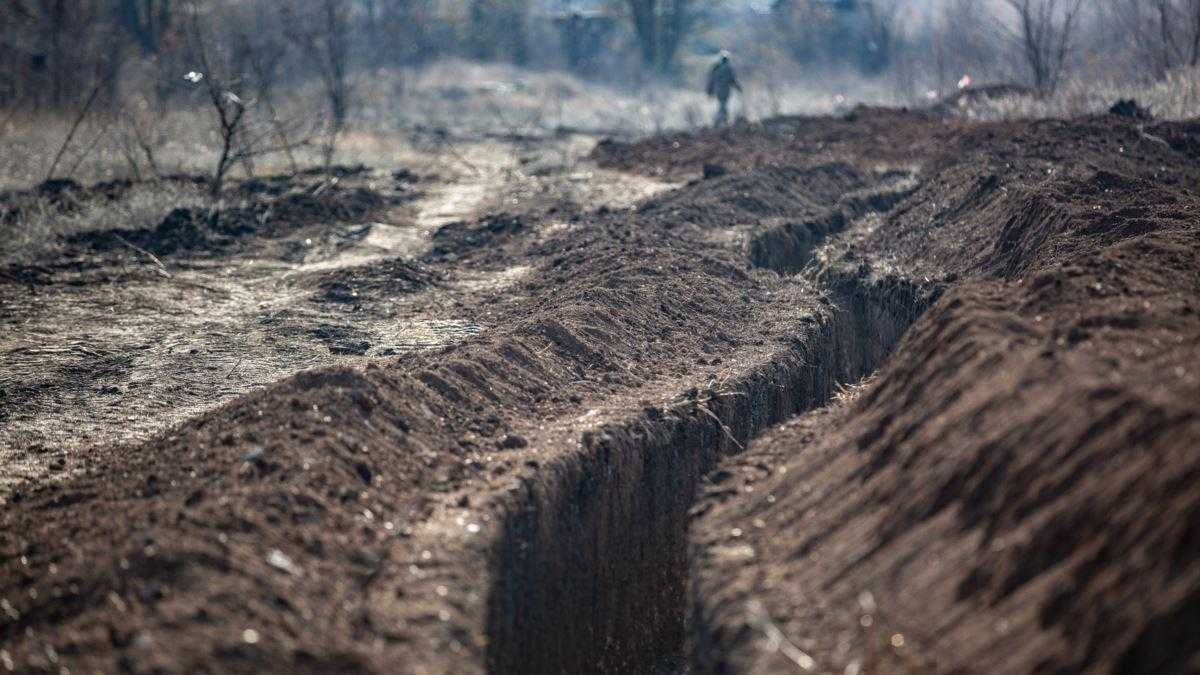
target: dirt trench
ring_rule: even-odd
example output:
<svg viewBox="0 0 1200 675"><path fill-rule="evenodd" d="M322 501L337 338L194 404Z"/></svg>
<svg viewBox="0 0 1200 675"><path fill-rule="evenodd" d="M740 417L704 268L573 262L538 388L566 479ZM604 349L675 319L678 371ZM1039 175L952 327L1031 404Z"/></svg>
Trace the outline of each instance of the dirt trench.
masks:
<svg viewBox="0 0 1200 675"><path fill-rule="evenodd" d="M751 268L739 245L713 247L706 234L795 211L790 205L833 203L852 184L870 180L818 163L811 176L835 176L826 184L794 179L806 172L752 172L643 201L637 208L603 209L565 219L490 218L445 229L435 265L444 257L461 270L528 261L529 272L512 307L493 301L491 329L458 344L364 368L332 368L300 374L227 404L139 445L99 448L80 472L60 482L28 485L0 513L1 656L33 672L58 668L190 671L219 664L222 670L250 672L263 669L386 671L403 662L413 673L515 668L516 662L547 670L650 666L681 653L688 496L657 487L687 487L686 494L719 454L734 449L753 432L827 395L835 383L875 366L886 346L853 344L846 336L844 351L825 358L818 350L844 350L823 334L853 331L812 283ZM524 586L572 588L573 576L529 578L541 561L511 558L524 549L564 563L558 543L573 545L579 537L595 536L589 555L596 564L638 547L647 552L597 571L599 596L591 613L559 638L550 595L526 594ZM676 577L635 607L651 616L640 627L618 619L627 599L656 584L632 579L651 560L673 562L664 572ZM656 547L613 519L655 513L656 532L671 531L671 548ZM536 657L527 632L554 636L555 645ZM655 454L665 447L692 457L686 469ZM589 656L569 661L570 641L594 640L583 648ZM572 498L582 488L598 500L594 505ZM534 530L535 506L548 523L566 520ZM559 512L565 502L583 509L578 516ZM578 528L603 520L593 536ZM560 567L590 579L594 570ZM513 617L494 618L508 601ZM797 334L811 333L811 343L797 342ZM824 369L811 362L837 357Z"/></svg>
<svg viewBox="0 0 1200 675"><path fill-rule="evenodd" d="M844 194L833 207L801 219L771 218L748 232L746 251L753 263L788 273L810 267L832 304L792 346L727 386L698 392L678 411L649 410L579 439L579 449L557 462L507 510L489 616L489 664L495 672L795 672L1190 672L1196 668L1196 465L1195 305L1197 294L1193 173L1168 143L1149 144L1141 130L1102 118L1070 123L1052 121L970 129L933 159L929 177L871 196ZM851 382L885 365L858 405L839 404L771 430L767 448L740 453L760 431L829 402L834 384ZM882 212L852 225L860 202ZM1180 130L1167 126L1154 132L1173 139ZM906 345L901 358L886 359L897 344ZM922 316L942 288L948 296Z"/></svg>
<svg viewBox="0 0 1200 675"><path fill-rule="evenodd" d="M99 448L81 474L59 484L30 486L0 514L0 664L31 672L126 669L143 672L667 672L703 668L756 671L796 668L801 647L841 673L878 664L838 650L862 619L842 604L902 608L871 614L893 670L935 671L897 647L896 635L918 645L921 625L939 619L981 648L962 667L1030 672L990 625L1010 588L1024 588L1019 639L1037 647L1060 637L1044 620L1085 623L1069 648L1088 658L1124 638L1135 664L1174 659L1152 635L1181 633L1196 585L1192 451L1164 440L1156 461L1172 459L1172 472L1131 471L1137 491L1093 471L1147 435L1111 435L1055 473L1037 462L1113 426L1107 407L1149 401L1147 421L1167 409L1185 441L1195 424L1195 376L1178 359L1197 315L1194 174L1169 149L1138 141L1143 130L1105 120L960 126L909 112L861 111L845 119L792 120L603 151L655 173L664 155L693 178L701 161L750 148L751 159L628 207L541 218L498 215L440 230L428 262L470 272L522 267L511 289L475 298L491 327L457 344L386 361L301 374L229 403L141 445ZM922 554L947 549L975 567L962 583L943 575L934 596L861 595L873 569L934 569ZM1154 561L1173 584L1168 595L1104 574L1125 560ZM1074 490L1100 485L1097 503L1132 493L1146 509L1120 513L1120 530ZM813 413L826 427L794 415L846 397L844 387L878 371L860 406L838 418L841 402ZM1006 552L974 545L982 521L994 532L1036 527L1032 543L1005 534ZM1153 370L1169 373L1170 389L1140 391L1102 379L1122 369L1147 383ZM1083 596L1045 576L1071 554ZM895 156L923 167L919 182L873 154L883 140ZM1057 544L1078 523L1090 529L1078 546L1115 543L1080 553ZM806 428L834 438L811 454L797 432ZM1168 509L1150 497L1164 480L1179 500ZM805 520L810 497L830 503L815 526ZM1140 621L1131 637L1105 621L1108 615ZM826 565L807 549L825 541L838 545ZM908 545L936 525L950 528L923 546ZM1066 519L1039 518L1047 504L1069 511ZM742 473L771 477L769 494ZM944 515L962 503L965 527ZM872 520L900 504L899 520ZM920 156L937 135L937 156ZM1035 430L1049 445L1024 443Z"/></svg>
<svg viewBox="0 0 1200 675"><path fill-rule="evenodd" d="M561 454L539 476L507 499L493 564L495 582L488 595L487 664L491 672L673 672L686 662L684 647L689 635L689 522L698 488L722 458L738 452L761 431L828 402L838 389L861 379L878 369L903 334L939 294L936 286L873 273L869 267L815 265L815 251L825 241L863 218L879 218L914 192L919 182L915 171L887 171L860 187L842 184L831 187L829 204L820 204L808 215L769 218L741 229L744 251L752 266L790 276L806 269L822 299L820 307L784 348L716 386L688 391L666 406L647 406L572 439L577 447ZM856 175L852 168L839 165L821 165L788 177L799 182L829 173ZM730 180L740 184L746 173L735 173Z"/></svg>
<svg viewBox="0 0 1200 675"><path fill-rule="evenodd" d="M812 269L820 273L824 304L789 345L736 377L711 388L694 389L665 407L649 406L578 436L576 449L563 453L507 499L492 566L495 582L488 595L487 664L490 672L676 672L688 661L683 649L695 627L689 625L689 524L698 489L723 458L740 452L759 432L828 402L841 387L856 382L878 369L907 329L939 295L935 286L875 275L867 268ZM887 198L843 202L834 212L843 219L897 201ZM803 269L812 247L792 247L798 256L770 259L783 270ZM814 229L798 228L812 244Z"/></svg>

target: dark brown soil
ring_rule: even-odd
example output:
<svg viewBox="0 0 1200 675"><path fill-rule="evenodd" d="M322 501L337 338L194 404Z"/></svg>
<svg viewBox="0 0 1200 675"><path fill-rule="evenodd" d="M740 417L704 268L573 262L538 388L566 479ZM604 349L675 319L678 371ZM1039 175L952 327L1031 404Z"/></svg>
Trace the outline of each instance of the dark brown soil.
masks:
<svg viewBox="0 0 1200 675"><path fill-rule="evenodd" d="M386 300L401 294L410 293L437 285L443 280L444 276L434 269L415 261L394 258L373 265L341 269L322 274L315 280L318 291L317 297L323 301L355 305L378 299Z"/></svg>
<svg viewBox="0 0 1200 675"><path fill-rule="evenodd" d="M700 505L694 532L695 657L703 671L790 672L807 655L822 672L1190 672L1200 665L1200 565L1195 523L1200 522L1200 370L1200 207L1194 166L1145 134L1130 123L1096 120L986 125L966 129L927 169L921 189L870 231L850 231L828 252L835 264L886 266L917 278L943 279L952 288L915 326L884 369L847 410L817 414L775 431L730 462Z"/></svg>
<svg viewBox="0 0 1200 675"><path fill-rule="evenodd" d="M704 166L719 167L724 171L762 167L806 167L833 162L851 163L866 170L879 165L895 168L921 163L964 123L925 112L859 107L842 118L780 117L753 124L741 123L726 129L667 135L631 144L612 140L601 141L592 155L604 166L661 176L686 177L704 174Z"/></svg>
<svg viewBox="0 0 1200 675"><path fill-rule="evenodd" d="M810 285L748 270L743 252L670 231L666 218L616 211L583 219L538 238L518 220L491 217L476 225L451 225L435 238L431 266L444 256L504 242L516 260L535 267L515 306L478 300L499 311L488 334L461 347L355 371L337 370L301 375L204 416L145 446L104 448L90 457L81 477L20 491L3 513L1 594L13 607L4 627L11 657L30 667L170 669L350 668L387 671L396 663L428 663L435 672L483 662L489 577L480 575L480 551L467 558L457 547L480 547L497 530L508 485L539 476L539 465L562 454L562 427L590 410L614 411L594 416L598 424L623 410L665 404L679 393L718 382L790 344L819 305ZM731 226L758 216L750 184L726 188L726 222L698 218L695 227ZM644 663L649 655L621 642L596 646L610 663ZM645 624L639 643L666 636L679 644L678 614ZM789 191L803 204L805 185L761 187L762 200ZM336 330L327 336L341 346L354 340ZM706 185L686 189L719 200ZM675 556L686 551L678 537Z"/></svg>
<svg viewBox="0 0 1200 675"><path fill-rule="evenodd" d="M86 187L71 179L49 179L28 190L0 192L0 225L9 226L16 224L25 211L32 209L52 209L58 211L69 211L88 201L95 200L115 201L124 196L133 183L129 181L109 181Z"/></svg>
<svg viewBox="0 0 1200 675"><path fill-rule="evenodd" d="M190 253L229 254L227 250L248 237L280 238L309 225L337 221L353 223L360 222L390 206L401 203L402 197L383 195L362 187L345 188L322 183L298 192L279 194L254 188L247 193L270 195L253 201L248 206L208 210L182 208L172 211L154 228L139 230L119 229L81 233L66 238L67 248L91 252L126 251L132 247L160 256ZM253 187L260 181L249 181ZM286 189L281 182L280 190Z"/></svg>
<svg viewBox="0 0 1200 675"><path fill-rule="evenodd" d="M1200 432L1200 282L1194 131L1187 125L1140 126L1121 118L982 125L910 112L859 109L846 118L793 118L596 149L604 166L673 177L708 176L628 210L500 215L445 226L425 256L303 278L315 301L373 313L391 297L446 287L461 314L489 327L457 346L299 374L209 412L147 443L94 448L77 475L23 487L0 508L0 664L20 671L247 672L649 672L663 668L761 672L810 664L822 671L1183 672L1196 665ZM353 355L365 341L354 322L306 326ZM465 271L524 269L511 286L454 287ZM878 370L870 384L838 396L838 390ZM834 398L842 403L787 423Z"/></svg>

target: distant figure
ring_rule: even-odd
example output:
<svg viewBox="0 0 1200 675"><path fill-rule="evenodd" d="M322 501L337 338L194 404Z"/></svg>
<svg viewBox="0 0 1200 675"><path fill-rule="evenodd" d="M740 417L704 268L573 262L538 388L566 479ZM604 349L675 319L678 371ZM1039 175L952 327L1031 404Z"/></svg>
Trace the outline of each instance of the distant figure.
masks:
<svg viewBox="0 0 1200 675"><path fill-rule="evenodd" d="M709 73L706 91L709 97L715 97L720 105L713 126L722 127L728 120L728 101L734 89L741 93L742 89L738 81L728 52L723 50Z"/></svg>

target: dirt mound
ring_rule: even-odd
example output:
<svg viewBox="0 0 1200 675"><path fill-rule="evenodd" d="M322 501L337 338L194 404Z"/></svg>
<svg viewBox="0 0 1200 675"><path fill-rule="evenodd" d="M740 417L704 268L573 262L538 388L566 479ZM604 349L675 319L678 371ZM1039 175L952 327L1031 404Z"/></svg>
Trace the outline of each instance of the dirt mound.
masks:
<svg viewBox="0 0 1200 675"><path fill-rule="evenodd" d="M221 252L250 237L277 238L284 237L312 224L334 221L354 223L366 220L393 202L387 197L371 190L359 187L348 188L334 187L326 189L319 188L302 192L288 194L271 199L257 199L247 206L222 209L177 208L153 228L134 230L116 229L82 233L68 237L65 242L69 247L99 252L118 251L133 246L159 256ZM255 192L261 197L270 191Z"/></svg>
<svg viewBox="0 0 1200 675"><path fill-rule="evenodd" d="M886 223L837 244L839 255L867 257L882 265L896 267L917 278L956 279L992 273L1015 277L1045 264L1053 264L1081 248L1096 247L1150 228L1177 229L1186 224L1179 197L1193 192L1200 174L1195 165L1165 143L1148 140L1139 125L1114 117L1104 116L1070 122L1054 121L966 125L944 140L927 162L917 190ZM1190 134L1186 125L1165 125L1155 131L1178 137L1181 148Z"/></svg>
<svg viewBox="0 0 1200 675"><path fill-rule="evenodd" d="M858 107L842 118L781 117L751 124L739 124L731 128L660 136L633 143L607 140L597 145L591 156L603 167L676 178L701 175L705 164L719 165L728 170L770 166L808 167L837 162L861 163L858 170L867 171L879 164L902 166L918 163L935 152L943 138L950 137L963 122L941 120L935 113Z"/></svg>
<svg viewBox="0 0 1200 675"><path fill-rule="evenodd" d="M530 224L525 217L506 214L495 214L476 222L456 222L447 224L433 233L431 247L425 256L426 260L447 262L456 260L468 255L476 254L493 255L499 253L501 248L523 233L528 232Z"/></svg>
<svg viewBox="0 0 1200 675"><path fill-rule="evenodd" d="M317 299L328 302L357 304L369 298L385 300L395 295L415 292L440 283L444 275L417 262L400 259L392 259L386 261L342 269L322 275L317 283Z"/></svg>
<svg viewBox="0 0 1200 675"><path fill-rule="evenodd" d="M765 167L731 172L705 181L691 190L674 192L648 201L639 207L639 215L659 221L666 228L689 224L701 227L726 226L731 222L749 222L774 217L788 216L794 218L818 213L843 194L867 186L871 179L846 163L831 163L808 168L790 167Z"/></svg>
<svg viewBox="0 0 1200 675"><path fill-rule="evenodd" d="M1109 114L1140 120L1148 121L1154 119L1152 114L1148 109L1141 107L1135 99L1122 99L1109 108Z"/></svg>
<svg viewBox="0 0 1200 675"><path fill-rule="evenodd" d="M695 525L696 661L705 669L756 672L787 671L803 661L831 671L942 672L1168 672L1194 662L1200 648L1191 629L1200 592L1200 553L1193 528L1200 506L1192 481L1200 470L1200 373L1190 366L1200 354L1200 229L1191 215L1200 205L1192 167L1160 143L1135 143L1138 131L1121 123L1090 121L982 125L964 134L962 153L952 146L920 189L881 223L831 246L843 266L867 259L922 275L942 275L953 289L918 322L887 366L849 409L814 416L771 434L726 467L700 508L705 514ZM780 648L765 652L757 644L765 636Z"/></svg>
<svg viewBox="0 0 1200 675"><path fill-rule="evenodd" d="M360 163L355 165L332 165L325 167L317 167L301 171L296 175L303 176L315 176L319 177L324 176L336 178L346 178L365 174L370 172L370 168Z"/></svg>
<svg viewBox="0 0 1200 675"><path fill-rule="evenodd" d="M1036 91L1030 87L1013 84L1002 83L986 85L976 85L965 87L946 97L935 107L936 111L942 113L954 113L962 109L991 100L1026 97L1030 98L1036 96Z"/></svg>
<svg viewBox="0 0 1200 675"><path fill-rule="evenodd" d="M38 212L49 210L68 212L76 210L85 202L98 199L113 201L121 199L133 185L132 181L123 180L102 182L86 187L71 179L47 179L30 190L0 192L0 225L9 225L17 223L25 213L32 209Z"/></svg>

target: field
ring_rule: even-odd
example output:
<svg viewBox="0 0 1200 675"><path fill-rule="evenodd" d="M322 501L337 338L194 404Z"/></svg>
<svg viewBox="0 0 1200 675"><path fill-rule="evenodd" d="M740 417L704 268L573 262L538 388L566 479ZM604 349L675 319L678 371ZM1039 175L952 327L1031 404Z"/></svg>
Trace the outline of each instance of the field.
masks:
<svg viewBox="0 0 1200 675"><path fill-rule="evenodd" d="M378 164L233 180L215 201L189 172L157 182L49 183L4 194L0 223L39 221L47 229L0 266L0 667L19 672L832 672L1190 672L1200 664L1200 125L1098 114L1066 120L994 120L861 106L837 115L771 118L713 130L613 139L562 123L556 133L508 133L388 152Z"/></svg>

